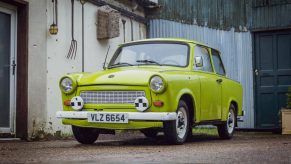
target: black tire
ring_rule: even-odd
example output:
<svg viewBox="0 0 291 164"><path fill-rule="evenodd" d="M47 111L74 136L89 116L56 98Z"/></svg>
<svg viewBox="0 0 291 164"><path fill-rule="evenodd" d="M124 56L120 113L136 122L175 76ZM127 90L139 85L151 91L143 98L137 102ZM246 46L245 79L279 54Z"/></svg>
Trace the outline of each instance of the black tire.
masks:
<svg viewBox="0 0 291 164"><path fill-rule="evenodd" d="M150 138L156 138L159 131L156 129L144 129L140 131L147 137Z"/></svg>
<svg viewBox="0 0 291 164"><path fill-rule="evenodd" d="M218 135L219 133L220 138L225 139L230 139L232 138L235 131L236 119L237 119L236 116L235 108L233 104L231 104L229 108L228 118L227 121L220 125L217 125Z"/></svg>
<svg viewBox="0 0 291 164"><path fill-rule="evenodd" d="M184 100L180 100L176 111L178 116L177 119L178 120L164 122L164 131L166 140L171 144L183 144L186 140L188 136L190 123L189 114L189 109L187 105ZM178 131L178 126L184 130L181 132ZM183 115L183 119L181 113L181 111ZM185 119L186 117L186 121ZM180 133L182 134L179 134Z"/></svg>
<svg viewBox="0 0 291 164"><path fill-rule="evenodd" d="M99 135L99 133L97 129L91 128L86 128L82 127L72 126L72 130L75 138L79 143L84 144L93 144L97 139Z"/></svg>

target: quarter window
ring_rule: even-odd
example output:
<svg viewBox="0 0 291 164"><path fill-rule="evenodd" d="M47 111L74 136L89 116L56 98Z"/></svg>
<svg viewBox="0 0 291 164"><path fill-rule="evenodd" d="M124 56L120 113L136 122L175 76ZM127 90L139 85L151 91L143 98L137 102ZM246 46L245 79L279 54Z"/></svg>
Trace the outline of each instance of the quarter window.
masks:
<svg viewBox="0 0 291 164"><path fill-rule="evenodd" d="M213 69L212 68L210 56L208 50L206 48L198 46L196 46L194 52L194 56L197 57L202 57L203 66L201 67L197 67L195 63L194 64L194 68L195 70L199 70L209 72L213 72Z"/></svg>
<svg viewBox="0 0 291 164"><path fill-rule="evenodd" d="M225 75L225 70L219 54L219 52L213 49L212 50L212 57L214 66L216 73L221 75Z"/></svg>

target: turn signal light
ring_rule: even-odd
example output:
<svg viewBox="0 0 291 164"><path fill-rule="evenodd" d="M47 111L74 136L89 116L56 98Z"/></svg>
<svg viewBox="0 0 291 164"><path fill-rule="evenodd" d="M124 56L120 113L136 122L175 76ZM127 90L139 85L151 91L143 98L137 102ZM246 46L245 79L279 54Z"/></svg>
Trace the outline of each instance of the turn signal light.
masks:
<svg viewBox="0 0 291 164"><path fill-rule="evenodd" d="M164 103L163 101L155 101L154 100L153 105L157 107L161 107L165 104Z"/></svg>
<svg viewBox="0 0 291 164"><path fill-rule="evenodd" d="M65 100L64 103L65 106L71 106L71 100Z"/></svg>

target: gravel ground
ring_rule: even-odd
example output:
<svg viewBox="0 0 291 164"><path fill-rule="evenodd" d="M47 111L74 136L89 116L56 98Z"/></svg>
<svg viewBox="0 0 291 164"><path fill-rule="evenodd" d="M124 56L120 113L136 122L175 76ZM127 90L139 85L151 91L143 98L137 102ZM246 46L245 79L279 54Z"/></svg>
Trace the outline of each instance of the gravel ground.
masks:
<svg viewBox="0 0 291 164"><path fill-rule="evenodd" d="M89 163L291 163L291 136L285 136L269 133L238 132L232 140L220 140L217 136L211 135L194 135L192 139L183 145L167 145L163 140L162 135L155 139L146 138L140 133L124 133L113 136L105 135L101 135L97 142L93 145L82 145L74 140L41 141L37 142L15 141L0 141L0 163Z"/></svg>

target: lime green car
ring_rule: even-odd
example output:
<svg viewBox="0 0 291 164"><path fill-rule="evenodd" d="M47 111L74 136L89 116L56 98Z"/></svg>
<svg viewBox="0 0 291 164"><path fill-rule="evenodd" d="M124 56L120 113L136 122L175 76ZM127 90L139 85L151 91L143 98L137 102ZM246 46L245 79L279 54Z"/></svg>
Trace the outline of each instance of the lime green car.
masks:
<svg viewBox="0 0 291 164"><path fill-rule="evenodd" d="M72 125L72 130L75 137L80 143L87 144L91 144L95 142L100 134L107 133L113 133L117 130L124 129L131 130L139 130L148 137L154 137L160 132L164 132L165 138L169 143L176 144L181 144L185 142L187 138L192 135L192 127L198 125L216 125L221 138L228 139L232 137L234 132L237 121L237 116L243 116L242 103L242 86L237 82L226 77L225 69L221 59L219 51L203 44L191 40L173 39L147 39L123 44L119 46L106 68L102 71L91 73L78 73L68 74L62 77L59 84L62 92L63 106L63 110L56 113L57 117L62 119L63 124Z"/></svg>

